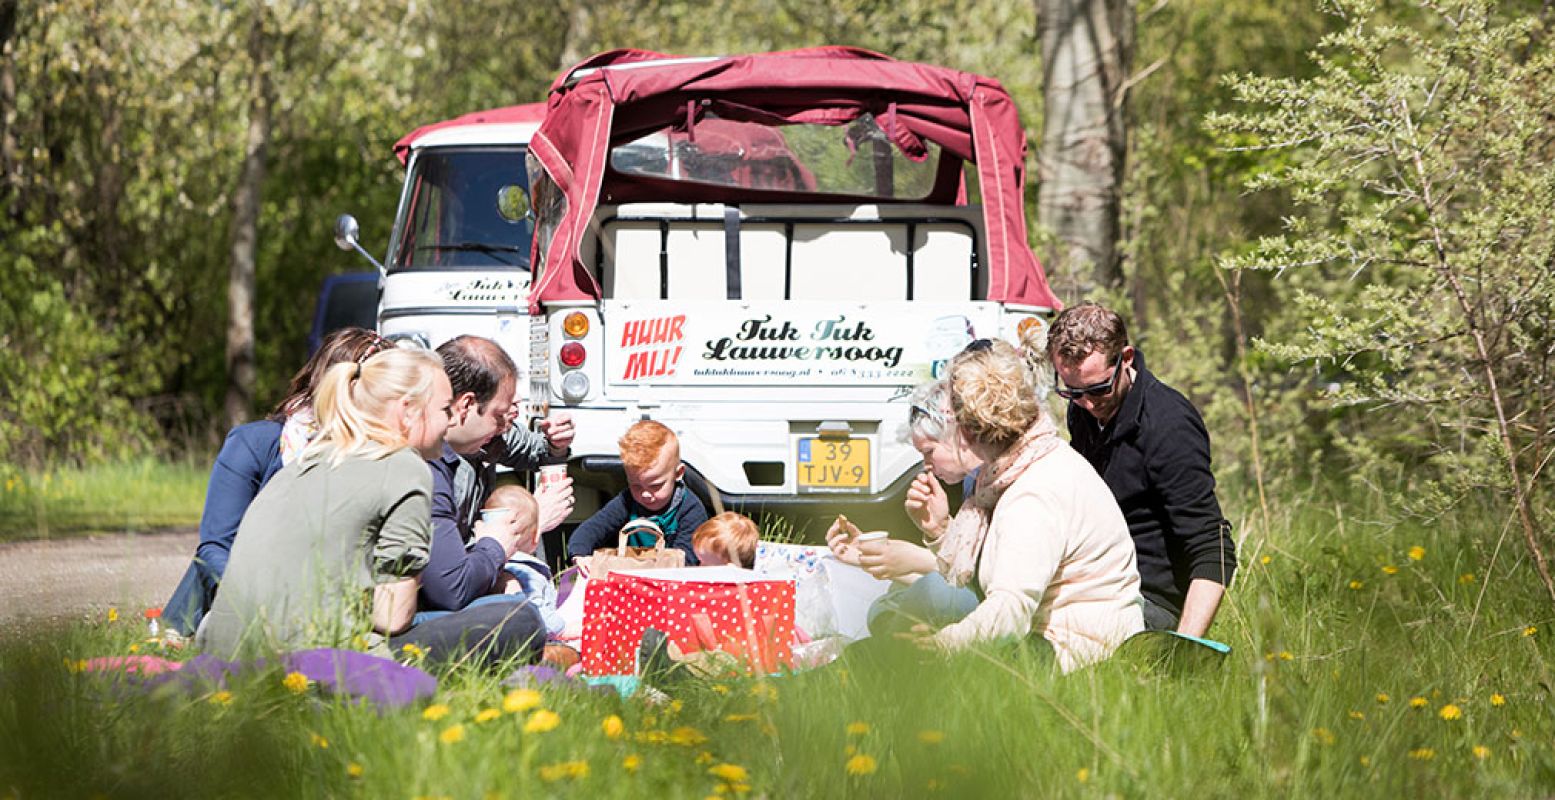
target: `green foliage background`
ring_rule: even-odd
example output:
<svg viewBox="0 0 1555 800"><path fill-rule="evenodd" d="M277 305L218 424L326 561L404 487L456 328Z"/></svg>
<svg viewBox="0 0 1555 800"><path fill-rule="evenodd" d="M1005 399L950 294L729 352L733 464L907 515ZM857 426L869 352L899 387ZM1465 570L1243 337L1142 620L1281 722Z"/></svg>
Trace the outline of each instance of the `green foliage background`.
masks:
<svg viewBox="0 0 1555 800"><path fill-rule="evenodd" d="M401 174L389 145L412 127L475 109L539 99L564 60L619 46L714 54L845 43L997 76L1016 96L1034 143L1044 113L1035 6L994 0L733 0L719 9L673 0L517 4L475 0L453 8L394 0L329 0L300 4L24 0L0 4L0 105L0 436L0 462L32 466L211 448L220 414L231 201L243 155L248 75L268 70L278 96L260 223L257 306L258 413L265 411L302 357L314 294L323 275L364 266L332 246L329 227L336 213L355 213L370 251L384 249ZM1058 267L1050 277L1064 300L1099 299L1124 308L1151 367L1201 406L1216 440L1217 470L1235 509L1254 509L1253 487L1299 487L1333 473L1364 483L1415 482L1430 499L1408 509L1431 515L1484 487L1505 493L1505 444L1495 441L1481 394L1457 390L1478 375L1436 278L1393 258L1420 246L1421 213L1374 191L1377 176L1326 144L1324 123L1351 111L1343 92L1400 82L1424 92L1434 77L1480 70L1466 79L1490 98L1474 108L1508 123L1495 138L1455 108L1427 108L1419 118L1447 142L1442 171L1474 161L1488 164L1471 191L1446 200L1459 265L1487 253L1483 299L1547 268L1548 225L1525 213L1513 251L1501 246L1509 217L1474 213L1477 200L1507 195L1503 211L1547 191L1551 149L1546 5L1532 0L1362 3L1208 0L1138 4L1124 210L1125 284L1097 290ZM1548 282L1519 307L1498 312L1515 441L1524 486L1535 485L1550 451ZM243 37L257 18L276 44L266 63L250 63ZM1471 12L1505 36L1478 39L1447 21ZM1321 265L1278 270L1277 248L1297 257L1322 243ZM1032 243L1047 264L1064 262L1036 219ZM1421 347L1373 346L1378 335Z"/></svg>

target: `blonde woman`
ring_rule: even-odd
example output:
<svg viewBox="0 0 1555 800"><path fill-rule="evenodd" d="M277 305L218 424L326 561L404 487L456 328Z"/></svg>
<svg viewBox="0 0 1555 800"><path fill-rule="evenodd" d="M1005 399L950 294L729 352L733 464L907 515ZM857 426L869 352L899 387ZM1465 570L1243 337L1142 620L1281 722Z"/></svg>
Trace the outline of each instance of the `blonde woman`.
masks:
<svg viewBox="0 0 1555 800"><path fill-rule="evenodd" d="M423 458L438 451L448 422L451 391L439 359L430 351L396 348L357 362L335 364L326 371L313 400L320 431L310 444L261 490L244 516L216 600L195 637L200 648L221 655L278 648L346 644L363 635L376 642L407 627L414 612L417 575L426 562L430 536L429 505L432 479Z"/></svg>
<svg viewBox="0 0 1555 800"><path fill-rule="evenodd" d="M972 493L946 524L924 514L925 544L934 557L935 572L953 587L968 587L979 600L956 622L917 625L906 636L929 650L952 651L996 641L1038 636L1050 645L1060 668L1066 672L1107 657L1124 639L1143 630L1139 580L1132 539L1112 494L1087 462L1064 442L1037 398L1034 371L1018 349L1002 341L977 340L951 362L947 376L948 408L924 410L946 414L938 439L915 435L914 442L938 474L980 464Z"/></svg>

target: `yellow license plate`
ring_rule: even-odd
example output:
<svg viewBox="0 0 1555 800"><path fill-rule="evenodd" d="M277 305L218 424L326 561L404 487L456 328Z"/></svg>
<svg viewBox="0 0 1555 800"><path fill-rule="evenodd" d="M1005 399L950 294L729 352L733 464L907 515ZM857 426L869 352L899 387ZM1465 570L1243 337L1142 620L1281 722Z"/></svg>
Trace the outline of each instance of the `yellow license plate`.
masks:
<svg viewBox="0 0 1555 800"><path fill-rule="evenodd" d="M836 438L802 437L797 440L796 468L798 490L803 491L867 491L870 481L870 442L863 438Z"/></svg>

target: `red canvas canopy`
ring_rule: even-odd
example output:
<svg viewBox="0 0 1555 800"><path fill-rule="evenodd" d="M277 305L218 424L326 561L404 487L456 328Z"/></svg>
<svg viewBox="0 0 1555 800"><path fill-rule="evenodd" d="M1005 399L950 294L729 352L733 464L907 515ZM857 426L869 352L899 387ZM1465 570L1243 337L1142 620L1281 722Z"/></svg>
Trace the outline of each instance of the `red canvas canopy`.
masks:
<svg viewBox="0 0 1555 800"><path fill-rule="evenodd" d="M530 103L468 113L453 119L421 126L409 133L396 142L393 149L396 156L402 165L408 161L409 152L417 141L428 134L444 129L469 125L509 123L539 123L544 119L546 111L546 103Z"/></svg>
<svg viewBox="0 0 1555 800"><path fill-rule="evenodd" d="M704 130L699 117L769 125L846 125L869 113L906 158L922 158L926 141L938 144L945 156L930 196L912 202L957 203L962 161L976 164L988 242L989 300L1057 309L1061 307L1027 242L1023 203L1026 141L1013 100L996 80L940 67L897 61L881 54L852 48L830 47L785 52L691 60L638 50L609 51L583 62L554 82L544 119L529 148L566 200L566 211L545 245L543 272L531 295L532 312L545 302L598 299L601 290L579 256L579 246L604 188L612 201L691 199L665 196L664 182L607 171L611 148L683 122L686 129ZM813 181L786 192L754 192L728 187L696 186L701 202L837 202L837 196L812 194ZM861 202L893 202L871 197Z"/></svg>

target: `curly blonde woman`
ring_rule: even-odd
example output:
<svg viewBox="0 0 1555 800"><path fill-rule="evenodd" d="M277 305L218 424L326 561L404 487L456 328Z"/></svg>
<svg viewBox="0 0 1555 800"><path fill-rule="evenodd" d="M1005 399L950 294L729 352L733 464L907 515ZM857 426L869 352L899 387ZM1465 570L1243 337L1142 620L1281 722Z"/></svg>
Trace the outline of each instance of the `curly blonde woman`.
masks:
<svg viewBox="0 0 1555 800"><path fill-rule="evenodd" d="M922 623L905 635L927 649L952 651L987 642L1038 636L1050 646L1064 672L1106 658L1125 639L1143 629L1138 573L1128 528L1110 491L1085 461L1063 441L1039 401L1031 366L1017 349L1002 341L977 340L950 363L946 385L949 406L924 411L943 415L937 437L914 434L914 443L937 474L980 465L971 494L949 522L920 520L937 575L952 587L971 589L979 601L963 616L940 627Z"/></svg>

